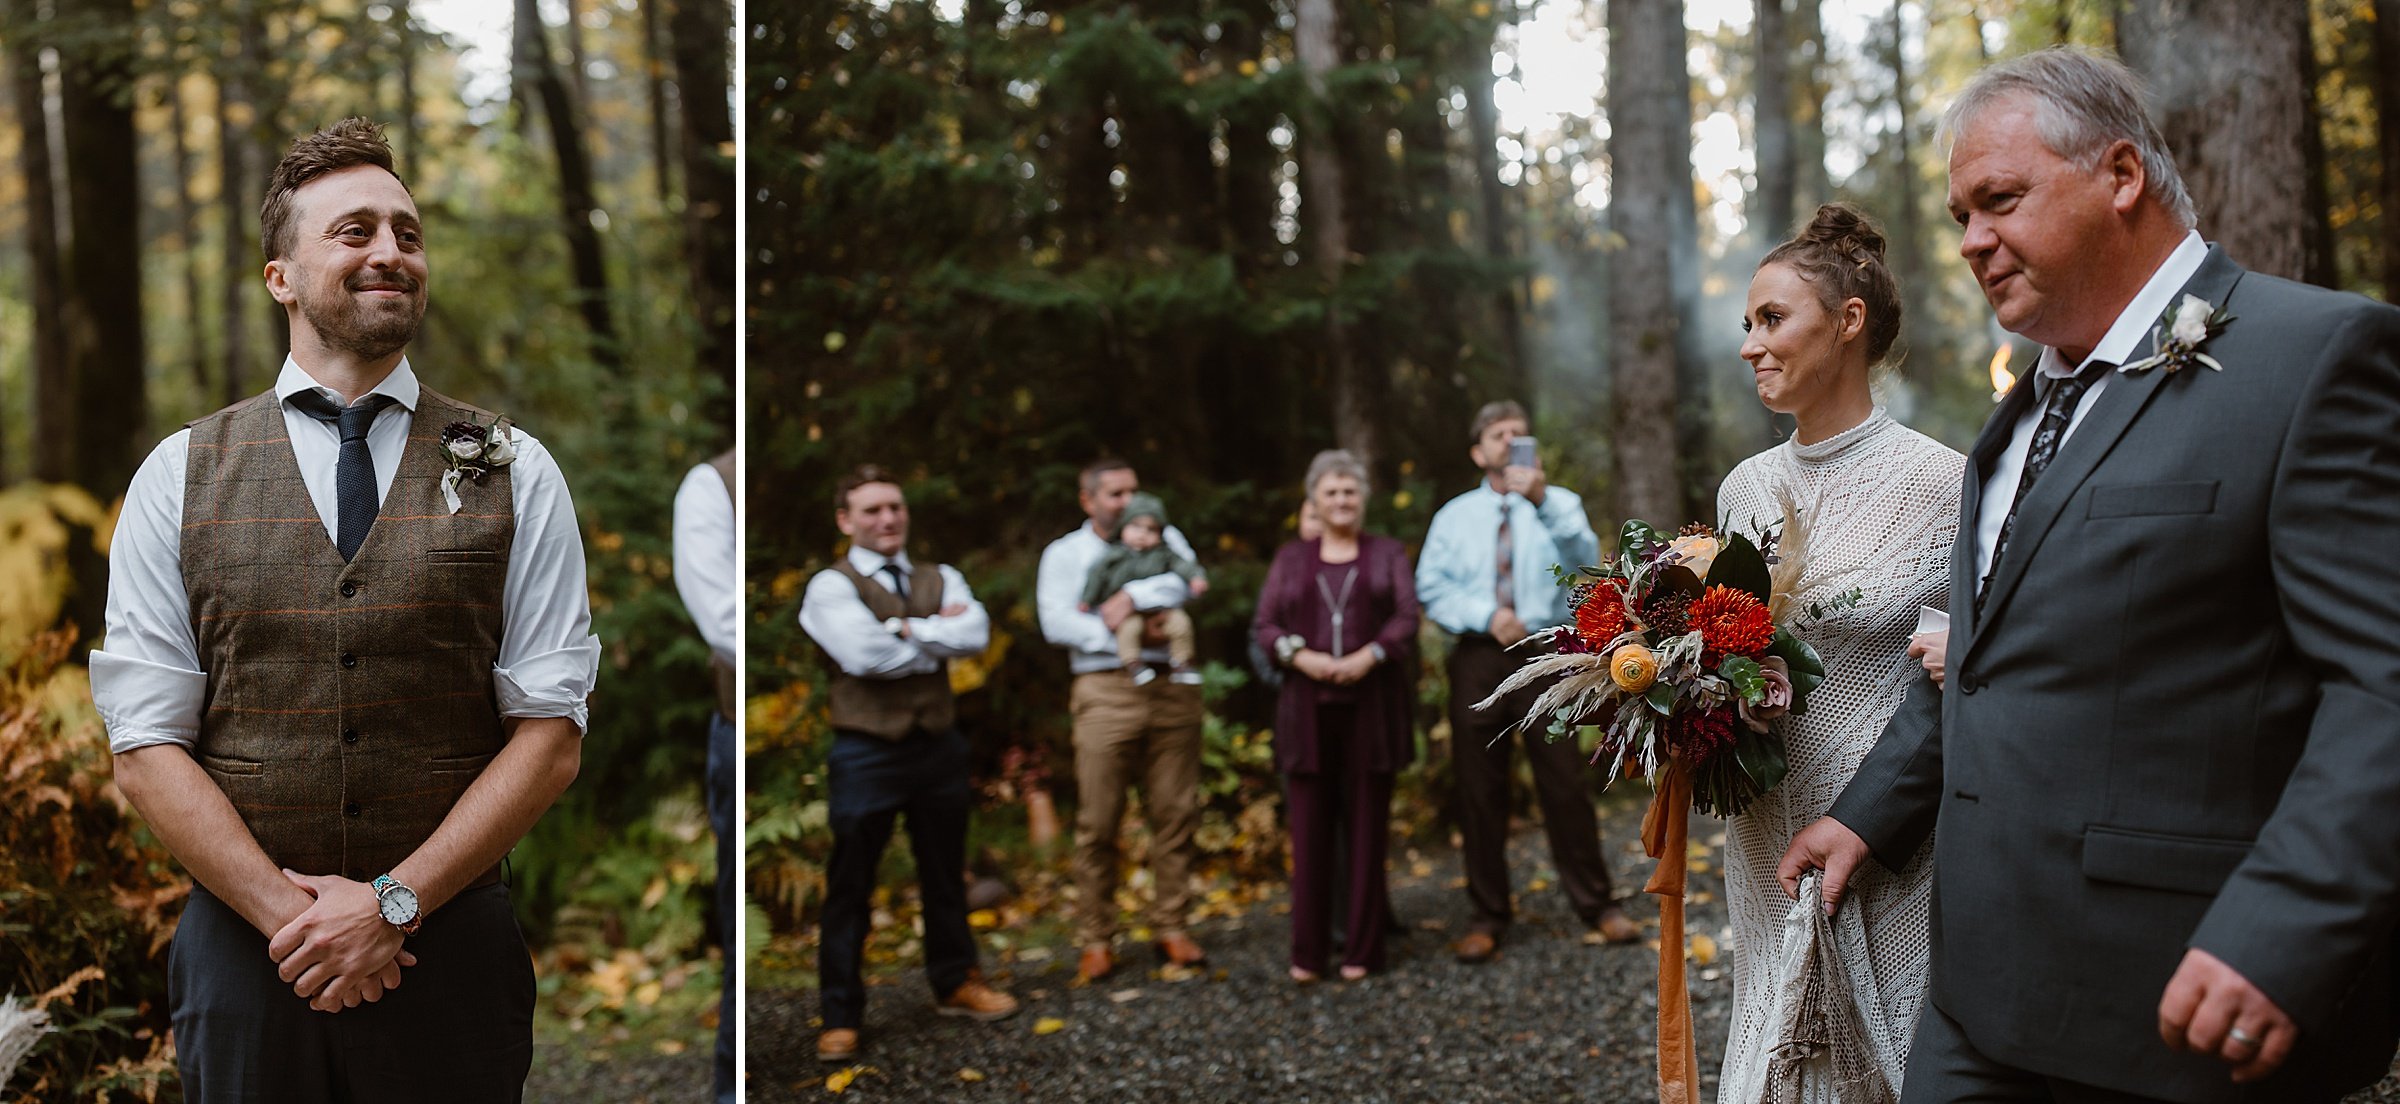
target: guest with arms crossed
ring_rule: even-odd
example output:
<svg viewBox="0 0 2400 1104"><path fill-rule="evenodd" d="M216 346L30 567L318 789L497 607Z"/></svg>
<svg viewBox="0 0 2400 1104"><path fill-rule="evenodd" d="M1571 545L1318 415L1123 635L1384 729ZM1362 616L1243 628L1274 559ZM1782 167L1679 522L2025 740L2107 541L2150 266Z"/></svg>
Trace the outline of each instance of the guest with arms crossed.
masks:
<svg viewBox="0 0 2400 1104"><path fill-rule="evenodd" d="M1452 950L1461 962L1483 963L1495 955L1515 912L1505 854L1510 816L1511 738L1504 730L1526 715L1541 687L1529 686L1485 711L1473 708L1532 656L1509 649L1534 631L1562 624L1569 613L1565 594L1552 577L1553 566L1572 568L1596 561L1599 546L1577 494L1548 484L1540 464L1512 464L1511 442L1528 434L1528 416L1515 401L1497 401L1482 407L1470 425L1469 456L1483 480L1438 510L1419 555L1415 583L1428 618L1456 638L1447 666L1453 764L1458 790L1458 817L1473 917ZM1641 938L1638 927L1614 903L1586 764L1574 740L1549 741L1538 729L1521 733L1559 879L1578 917L1608 943L1627 943Z"/></svg>
<svg viewBox="0 0 2400 1104"><path fill-rule="evenodd" d="M377 125L355 118L297 140L274 170L261 216L267 291L286 309L291 351L272 390L195 422L157 447L133 478L112 547L105 646L90 657L94 698L109 729L119 787L195 880L168 959L168 995L184 1099L191 1102L517 1101L531 1062L534 976L502 879L501 860L575 777L600 646L590 634L582 546L560 467L535 438L422 385L405 354L427 307L427 234ZM457 462L481 475L448 479Z"/></svg>
<svg viewBox="0 0 2400 1104"><path fill-rule="evenodd" d="M674 501L672 548L677 591L709 650L717 706L710 719L704 788L712 831L717 840L716 906L723 967L715 1055L714 1092L718 1104L735 1104L741 1085L735 1063L736 995L740 954L736 923L740 912L736 765L740 754L735 723L739 572L735 501L735 453L729 450L687 472Z"/></svg>
<svg viewBox="0 0 2400 1104"><path fill-rule="evenodd" d="M1934 857L1931 987L1908 1059L1903 1100L2329 1101L2384 1076L2394 1052L2394 930L2400 915L2400 703L2400 578L2368 550L2400 541L2400 309L2247 271L2199 235L2193 207L2131 71L2107 56L2057 47L2003 62L1979 74L1948 108L1950 211L1964 230L1960 250L2004 328L2044 345L2038 365L2005 398L1968 455L1951 576L1945 686L1922 674L1829 814L1797 834L1778 871L1789 889L1809 867L1824 870L1826 908L1837 908L1864 861L1900 870L1930 834Z"/></svg>
<svg viewBox="0 0 2400 1104"><path fill-rule="evenodd" d="M829 696L834 744L826 760L834 850L826 869L827 885L819 953L823 1028L817 1045L820 1061L848 1062L857 1056L866 1001L861 969L877 869L898 818L905 815L923 906L925 968L940 1014L995 1021L1016 1014L1017 1000L983 983L967 915L965 885L967 825L973 800L968 742L957 728L947 660L979 654L989 645L989 616L956 568L946 564L925 571L906 554L910 515L896 476L870 464L849 472L836 489L836 525L852 542L847 554L809 581L799 622L836 667Z"/></svg>
<svg viewBox="0 0 2400 1104"><path fill-rule="evenodd" d="M1202 704L1199 686L1162 677L1137 685L1119 657L1116 631L1127 618L1175 606L1206 589L1205 576L1189 583L1171 572L1132 581L1087 613L1078 606L1092 567L1109 552L1111 534L1140 485L1134 469L1124 461L1109 459L1089 464L1080 475L1079 499L1087 521L1050 544L1042 555L1037 577L1037 607L1045 639L1067 651L1074 680L1071 697L1078 801L1073 857L1080 978L1104 977L1115 969L1116 902L1120 858L1119 835L1127 788L1139 783L1152 832L1150 852L1154 886L1149 921L1159 953L1171 964L1188 967L1204 960L1206 954L1184 929L1191 901L1190 876L1198 818ZM1181 530L1168 525L1163 534L1166 547L1185 560L1197 561ZM1162 639L1152 639L1142 658L1154 671L1171 665Z"/></svg>

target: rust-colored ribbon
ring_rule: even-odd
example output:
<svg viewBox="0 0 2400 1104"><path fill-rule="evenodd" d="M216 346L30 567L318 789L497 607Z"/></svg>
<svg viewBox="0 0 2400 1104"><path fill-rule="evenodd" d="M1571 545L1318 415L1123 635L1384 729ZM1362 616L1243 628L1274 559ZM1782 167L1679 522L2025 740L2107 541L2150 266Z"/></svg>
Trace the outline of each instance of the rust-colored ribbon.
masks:
<svg viewBox="0 0 2400 1104"><path fill-rule="evenodd" d="M1685 962L1686 949L1684 908L1687 879L1687 835L1692 793L1689 776L1680 760L1670 759L1661 771L1653 800L1644 818L1642 835L1646 853L1657 862L1645 890L1659 896L1658 1035L1659 1104L1697 1104L1698 1071Z"/></svg>

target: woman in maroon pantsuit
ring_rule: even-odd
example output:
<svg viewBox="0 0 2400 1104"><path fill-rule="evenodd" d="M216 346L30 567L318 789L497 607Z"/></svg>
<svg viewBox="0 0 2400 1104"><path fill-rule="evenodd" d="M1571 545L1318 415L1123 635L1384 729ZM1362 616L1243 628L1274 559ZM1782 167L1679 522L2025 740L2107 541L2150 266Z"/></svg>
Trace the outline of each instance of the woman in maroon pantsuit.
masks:
<svg viewBox="0 0 2400 1104"><path fill-rule="evenodd" d="M1288 541L1279 551L1263 589L1255 623L1260 646L1290 671L1281 690L1274 739L1277 768L1287 775L1287 818L1292 844L1292 978L1312 983L1325 971L1329 952L1328 911L1333 878L1345 879L1349 907L1341 976L1355 980L1382 966L1388 925L1385 876L1393 777L1414 755L1411 721L1419 610L1406 551L1399 541L1360 532L1367 489L1364 467L1347 451L1321 452L1310 465L1306 487L1324 527L1320 539ZM1331 870L1336 808L1347 816L1350 842L1347 870Z"/></svg>

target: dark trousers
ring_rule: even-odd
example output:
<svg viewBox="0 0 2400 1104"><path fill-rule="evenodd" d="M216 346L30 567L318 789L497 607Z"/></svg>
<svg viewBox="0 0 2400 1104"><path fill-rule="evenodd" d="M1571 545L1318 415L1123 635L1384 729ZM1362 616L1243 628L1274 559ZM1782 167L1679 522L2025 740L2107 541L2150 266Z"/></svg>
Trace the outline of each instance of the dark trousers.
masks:
<svg viewBox="0 0 2400 1104"><path fill-rule="evenodd" d="M1960 1025L1928 999L1922 1007L1905 1071L1902 1089L1902 1104L2160 1104L2156 1098L2051 1077L2006 1065L1979 1052ZM2343 1094L2336 1090L2292 1085L2287 1078L2270 1078L2243 1091L2228 1084L2227 1099L2285 1104L2330 1104Z"/></svg>
<svg viewBox="0 0 2400 1104"><path fill-rule="evenodd" d="M1337 882L1351 906L1345 911L1343 965L1375 970L1383 968L1390 910L1385 902L1392 775L1355 769L1344 754L1355 730L1355 709L1330 705L1319 711L1320 772L1285 775L1292 851L1292 965L1314 972L1325 972ZM1347 854L1336 858L1338 836L1347 836Z"/></svg>
<svg viewBox="0 0 2400 1104"><path fill-rule="evenodd" d="M520 1101L533 1056L534 971L503 884L468 890L432 913L406 944L419 963L404 969L402 984L375 1002L333 1013L315 1012L279 978L264 935L204 889L194 886L171 946L168 962L168 998L184 1100L189 1104L507 1104Z"/></svg>
<svg viewBox="0 0 2400 1104"><path fill-rule="evenodd" d="M925 966L935 997L944 999L966 981L977 960L965 901L966 835L971 799L967 740L955 729L939 733L915 732L899 742L857 732L839 731L827 760L833 851L827 867L827 897L821 918L820 971L823 1026L828 1029L861 1027L866 1002L861 966L878 866L898 820L905 815L923 906Z"/></svg>
<svg viewBox="0 0 2400 1104"><path fill-rule="evenodd" d="M740 755L735 725L720 713L711 717L708 741L705 789L709 818L716 842L716 904L723 971L715 1051L714 1096L718 1104L736 1104L740 1097L739 1076L736 1066L737 966L743 954L736 925L740 911L739 879L736 764Z"/></svg>
<svg viewBox="0 0 2400 1104"><path fill-rule="evenodd" d="M1527 686L1486 711L1473 708L1521 665L1526 653L1507 653L1491 636L1461 635L1449 659L1451 740L1464 864L1473 911L1472 928L1498 935L1514 917L1505 849L1510 815L1509 783L1512 741L1522 743L1531 767L1554 865L1575 913L1587 924L1595 923L1611 899L1610 880L1600 840L1589 768L1573 739L1549 740L1542 724L1504 738L1500 733L1524 717L1541 688Z"/></svg>

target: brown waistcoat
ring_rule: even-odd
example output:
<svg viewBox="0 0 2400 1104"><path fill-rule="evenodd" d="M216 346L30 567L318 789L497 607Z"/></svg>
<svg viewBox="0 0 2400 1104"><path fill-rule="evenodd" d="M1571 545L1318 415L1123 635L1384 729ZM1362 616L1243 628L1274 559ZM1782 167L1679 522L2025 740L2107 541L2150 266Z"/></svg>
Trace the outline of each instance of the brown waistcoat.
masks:
<svg viewBox="0 0 2400 1104"><path fill-rule="evenodd" d="M937 671L893 679L870 679L851 676L834 666L829 703L830 721L834 728L869 733L897 742L918 728L934 733L948 730L955 721L954 702L945 661ZM942 608L943 581L938 568L912 572L909 599L905 602L881 584L858 572L846 557L835 560L834 569L849 578L872 614L880 621L895 617L921 618L934 615Z"/></svg>
<svg viewBox="0 0 2400 1104"><path fill-rule="evenodd" d="M734 718L736 686L734 664L711 651L711 666L714 677L719 713L730 723ZM730 449L713 458L709 463L723 483L730 499L735 501L738 515L738 494L736 490L735 453Z"/></svg>
<svg viewBox="0 0 2400 1104"><path fill-rule="evenodd" d="M448 423L493 416L425 389L421 392L396 475L375 523L353 561L345 564L307 492L272 391L192 423L180 559L207 688L196 754L271 859L296 871L365 880L390 871L425 841L505 742L491 675L501 643L503 586L515 525L510 469L458 486L463 508L453 515L442 500L439 436Z"/></svg>

